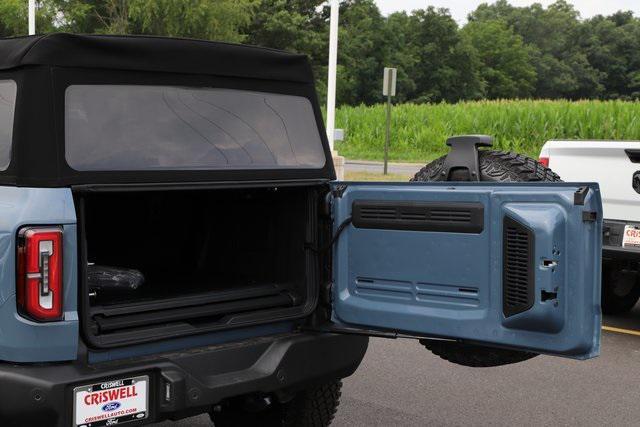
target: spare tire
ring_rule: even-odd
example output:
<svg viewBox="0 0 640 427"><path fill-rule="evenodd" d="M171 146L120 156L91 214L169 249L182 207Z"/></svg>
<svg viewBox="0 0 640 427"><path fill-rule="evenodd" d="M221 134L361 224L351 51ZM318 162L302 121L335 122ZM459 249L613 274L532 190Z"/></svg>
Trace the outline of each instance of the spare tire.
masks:
<svg viewBox="0 0 640 427"><path fill-rule="evenodd" d="M481 181L496 182L557 182L561 181L560 177L551 170L532 158L515 153L490 150L479 150L479 162ZM442 181L442 172L446 156L442 156L428 164L415 174L411 181L425 182ZM467 180L468 173L464 170L454 170L450 181L460 181Z"/></svg>
<svg viewBox="0 0 640 427"><path fill-rule="evenodd" d="M495 182L554 182L561 181L560 177L551 170L534 159L516 153L488 150L480 150L479 155L480 181ZM456 364L473 367L488 367L499 366L523 361L536 357L535 353L482 346L461 342L434 340L421 340L420 343L439 357ZM424 182L443 181L443 170L446 156L443 156L428 164L415 174L411 181ZM449 181L466 181L469 173L465 170L453 170Z"/></svg>

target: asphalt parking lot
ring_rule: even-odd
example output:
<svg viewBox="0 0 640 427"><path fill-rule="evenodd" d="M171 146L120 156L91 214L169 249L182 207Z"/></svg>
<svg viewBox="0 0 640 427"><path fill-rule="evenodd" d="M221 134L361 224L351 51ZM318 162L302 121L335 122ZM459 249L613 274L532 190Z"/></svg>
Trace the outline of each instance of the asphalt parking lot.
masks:
<svg viewBox="0 0 640 427"><path fill-rule="evenodd" d="M538 426L542 425L595 426L607 424L611 426L638 426L640 422L640 304L630 313L623 316L606 316L604 320L601 357L583 362L542 355L524 363L494 368L469 368L455 365L440 359L412 340L396 340L372 339L366 356L358 371L344 382L343 397L333 426ZM380 163L356 161L346 164L346 171L379 173ZM200 416L174 423L162 423L162 427L211 426L208 416ZM409 164L391 164L390 173L411 176L421 165Z"/></svg>
<svg viewBox="0 0 640 427"><path fill-rule="evenodd" d="M342 401L333 426L513 426L554 425L587 426L603 425L618 426L637 426L640 421L640 305L629 315L605 318L601 357L584 362L545 356L541 356L524 363L494 368L465 368L442 360L428 352L415 341L372 339L365 360L355 375L345 380ZM208 417L201 416L158 426L211 426Z"/></svg>

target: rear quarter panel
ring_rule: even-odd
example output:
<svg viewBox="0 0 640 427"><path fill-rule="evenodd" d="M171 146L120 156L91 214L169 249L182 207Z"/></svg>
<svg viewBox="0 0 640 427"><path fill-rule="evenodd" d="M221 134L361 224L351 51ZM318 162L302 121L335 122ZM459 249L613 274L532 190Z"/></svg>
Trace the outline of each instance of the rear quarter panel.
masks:
<svg viewBox="0 0 640 427"><path fill-rule="evenodd" d="M75 360L77 355L79 329L77 307L77 248L76 217L71 190L67 188L26 188L2 186L0 190L0 361L15 362L46 362ZM63 225L64 231L63 281L64 285L63 305L64 309L64 320L59 322L43 323L36 323L22 317L17 313L16 296L16 238L18 230L25 225Z"/></svg>

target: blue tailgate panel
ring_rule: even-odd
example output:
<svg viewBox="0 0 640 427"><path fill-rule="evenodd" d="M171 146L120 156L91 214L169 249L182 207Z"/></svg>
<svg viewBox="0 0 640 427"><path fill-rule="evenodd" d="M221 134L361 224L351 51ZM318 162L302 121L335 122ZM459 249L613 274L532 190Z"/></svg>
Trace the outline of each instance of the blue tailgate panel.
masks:
<svg viewBox="0 0 640 427"><path fill-rule="evenodd" d="M581 359L598 356L600 340L601 202L598 185L553 183L538 184L410 183L336 183L332 202L334 231L353 216L354 220L342 232L334 248L333 321L338 324L365 329L388 330L420 336L453 338ZM425 205L480 206L481 230L447 231L447 224L456 224L455 214L450 221L440 218L445 230L429 231L391 227L368 227L355 222L354 207L363 204L409 205L415 203ZM519 299L518 291L503 297L503 263L514 269L512 262L504 262L505 228L514 221L531 235L529 304L524 311L505 314L504 300ZM575 193L585 186L590 187L582 204L575 204Z"/></svg>

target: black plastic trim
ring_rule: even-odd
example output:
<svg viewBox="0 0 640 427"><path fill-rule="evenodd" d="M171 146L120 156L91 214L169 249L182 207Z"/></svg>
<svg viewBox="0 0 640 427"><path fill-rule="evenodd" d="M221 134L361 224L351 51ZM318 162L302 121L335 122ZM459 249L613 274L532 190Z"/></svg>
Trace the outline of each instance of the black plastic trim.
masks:
<svg viewBox="0 0 640 427"><path fill-rule="evenodd" d="M532 230L509 216L505 216L503 222L503 309L504 316L509 317L529 310L534 305L535 269L534 263L535 247L535 236Z"/></svg>
<svg viewBox="0 0 640 427"><path fill-rule="evenodd" d="M640 226L640 223L635 222L631 221L611 220L604 220L603 225L603 247L613 247L622 248L623 237L624 229L626 225L635 225Z"/></svg>
<svg viewBox="0 0 640 427"><path fill-rule="evenodd" d="M126 330L138 327L195 319L206 317L240 313L252 310L259 310L278 307L289 307L293 305L293 298L286 294L271 296L234 301L212 303L196 306L174 308L157 311L111 316L97 315L94 319L101 333L119 330Z"/></svg>
<svg viewBox="0 0 640 427"><path fill-rule="evenodd" d="M108 192L171 191L196 190L219 189L258 188L294 187L311 186L326 184L331 181L325 179L312 179L308 180L276 180L254 181L229 181L172 183L168 182L164 183L102 184L72 185L71 188L74 194L99 193Z"/></svg>
<svg viewBox="0 0 640 427"><path fill-rule="evenodd" d="M352 203L352 221L355 228L419 231L472 233L477 234L482 232L484 228L484 205L480 203L454 202L424 202L359 200Z"/></svg>
<svg viewBox="0 0 640 427"><path fill-rule="evenodd" d="M640 222L617 220L604 220L603 227L603 259L616 260L621 260L640 261L640 248L635 248L623 247L622 244L623 236L625 225L633 225L640 226Z"/></svg>
<svg viewBox="0 0 640 427"><path fill-rule="evenodd" d="M625 149L625 152L632 163L640 163L640 149Z"/></svg>
<svg viewBox="0 0 640 427"><path fill-rule="evenodd" d="M313 385L349 376L356 370L366 352L368 339L364 337L311 333L292 333L264 337L161 354L147 357L90 365L81 362L22 365L0 363L0 376L3 382L0 388L0 417L2 427L50 426L55 427L72 425L73 387L142 375L150 375L149 406L150 418L141 422L133 422L127 425L151 424L167 419L177 419L206 412L214 405L225 399L259 392L286 396ZM166 399L167 383L172 392Z"/></svg>
<svg viewBox="0 0 640 427"><path fill-rule="evenodd" d="M574 194L574 205L581 206L583 206L585 202L586 198L587 195L589 191L589 187L587 186L581 186Z"/></svg>
<svg viewBox="0 0 640 427"><path fill-rule="evenodd" d="M603 259L617 260L621 260L640 261L640 249L618 247L614 246L603 246Z"/></svg>
<svg viewBox="0 0 640 427"><path fill-rule="evenodd" d="M234 301L262 297L278 295L282 292L276 285L258 285L260 286L249 287L211 293L197 293L181 297L167 298L151 302L147 301L138 303L128 303L100 306L93 306L90 310L92 316L101 314L109 317L128 314L169 309L197 306L214 303Z"/></svg>

